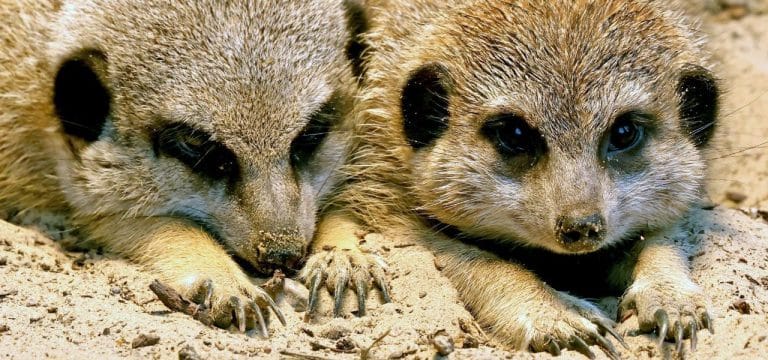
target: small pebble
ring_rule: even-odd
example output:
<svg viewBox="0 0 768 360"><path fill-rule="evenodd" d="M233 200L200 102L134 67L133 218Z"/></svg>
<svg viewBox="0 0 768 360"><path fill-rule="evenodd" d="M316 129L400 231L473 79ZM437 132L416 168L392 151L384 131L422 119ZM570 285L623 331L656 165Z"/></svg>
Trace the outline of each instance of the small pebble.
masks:
<svg viewBox="0 0 768 360"><path fill-rule="evenodd" d="M749 303L742 299L740 299L733 303L732 307L740 313L745 315L751 313L751 307Z"/></svg>
<svg viewBox="0 0 768 360"><path fill-rule="evenodd" d="M445 333L439 333L433 338L432 342L439 355L443 356L447 356L452 353L455 349L453 339Z"/></svg>
<svg viewBox="0 0 768 360"><path fill-rule="evenodd" d="M6 325L0 325L0 334L4 333L10 330L10 328Z"/></svg>
<svg viewBox="0 0 768 360"><path fill-rule="evenodd" d="M157 345L160 340L160 336L153 334L141 334L133 340L131 344L132 348L138 348Z"/></svg>
<svg viewBox="0 0 768 360"><path fill-rule="evenodd" d="M727 192L726 194L726 198L731 201L738 204L743 202L747 199L747 195L743 194L744 193L732 192Z"/></svg>
<svg viewBox="0 0 768 360"><path fill-rule="evenodd" d="M193 346L189 345L185 346L179 350L178 355L179 360L202 360L202 359Z"/></svg>
<svg viewBox="0 0 768 360"><path fill-rule="evenodd" d="M427 293L425 291L421 291L422 292L419 292L418 296L420 297L418 298L422 298L426 297Z"/></svg>

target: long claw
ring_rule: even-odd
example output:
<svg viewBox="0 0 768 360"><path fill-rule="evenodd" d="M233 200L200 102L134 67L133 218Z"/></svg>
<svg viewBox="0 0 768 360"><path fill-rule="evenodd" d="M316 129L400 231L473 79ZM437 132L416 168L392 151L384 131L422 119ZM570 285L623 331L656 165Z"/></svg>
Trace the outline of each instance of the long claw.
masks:
<svg viewBox="0 0 768 360"><path fill-rule="evenodd" d="M600 329L604 330L605 331L616 339L624 348L628 350L630 349L628 345L621 335L616 331L614 330L613 325L614 324L607 324L602 320L597 320L596 323Z"/></svg>
<svg viewBox="0 0 768 360"><path fill-rule="evenodd" d="M264 297L267 302L270 308L275 314L278 318L278 319L283 326L286 326L287 324L284 314L282 312L277 306L273 299L267 294L266 293Z"/></svg>
<svg viewBox="0 0 768 360"><path fill-rule="evenodd" d="M205 294L204 299L202 305L207 308L212 308L212 304L213 286L212 280L208 279L203 282L203 287L205 291Z"/></svg>
<svg viewBox="0 0 768 360"><path fill-rule="evenodd" d="M594 360L596 357L584 340L579 337L575 335L571 337L569 345L572 349L586 356L590 359Z"/></svg>
<svg viewBox="0 0 768 360"><path fill-rule="evenodd" d="M708 329L711 334L714 335L715 333L713 320L712 319L708 312L705 311L702 315L702 318L703 326Z"/></svg>
<svg viewBox="0 0 768 360"><path fill-rule="evenodd" d="M310 290L308 308L308 314L312 315L317 312L318 298L319 290L322 284L323 276L323 272L319 269L313 274L310 284Z"/></svg>
<svg viewBox="0 0 768 360"><path fill-rule="evenodd" d="M675 333L676 350L677 354L682 352L683 345L684 329L682 324L679 320L677 321L676 321L673 328L673 332Z"/></svg>
<svg viewBox="0 0 768 360"><path fill-rule="evenodd" d="M366 310L367 288L367 282L362 279L357 279L355 282L357 298L358 302L358 311L357 316L362 317L366 315Z"/></svg>
<svg viewBox="0 0 768 360"><path fill-rule="evenodd" d="M246 320L245 307L240 298L234 296L230 298L230 303L232 307L234 317L240 332L245 332L246 328Z"/></svg>
<svg viewBox="0 0 768 360"><path fill-rule="evenodd" d="M339 276L336 281L334 292L334 309L333 311L334 317L341 317L342 308L343 304L344 296L347 286L348 280L345 276Z"/></svg>
<svg viewBox="0 0 768 360"><path fill-rule="evenodd" d="M697 345L697 337L698 327L696 319L692 319L689 324L690 332L691 348L691 352L695 352Z"/></svg>
<svg viewBox="0 0 768 360"><path fill-rule="evenodd" d="M658 326L658 338L659 336L658 345L660 348L662 347L666 337L668 331L669 325L669 321L668 316L665 310L660 309L655 312L654 317Z"/></svg>
<svg viewBox="0 0 768 360"><path fill-rule="evenodd" d="M386 282L386 277L382 270L377 271L373 271L373 276L375 280L376 285L381 291L384 303L390 303L391 299L388 288Z"/></svg>
<svg viewBox="0 0 768 360"><path fill-rule="evenodd" d="M598 334L594 334L594 339L597 344L604 349L609 357L615 360L620 359L620 355L614 345L604 337Z"/></svg>
<svg viewBox="0 0 768 360"><path fill-rule="evenodd" d="M268 337L269 335L268 329L266 325L266 322L260 308L256 302L251 302L250 305L257 319L260 331L263 337Z"/></svg>
<svg viewBox="0 0 768 360"><path fill-rule="evenodd" d="M555 356L559 356L561 355L561 351L560 347L555 340L551 337L549 337L549 341L547 347L548 347L548 351L551 355Z"/></svg>

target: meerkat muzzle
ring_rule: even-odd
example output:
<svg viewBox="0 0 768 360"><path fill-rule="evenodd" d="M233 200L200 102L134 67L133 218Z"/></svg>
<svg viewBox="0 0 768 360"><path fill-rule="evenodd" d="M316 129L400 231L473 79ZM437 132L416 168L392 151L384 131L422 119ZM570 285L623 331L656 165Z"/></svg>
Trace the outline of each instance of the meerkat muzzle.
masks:
<svg viewBox="0 0 768 360"><path fill-rule="evenodd" d="M569 250L577 252L595 250L605 237L605 220L601 214L596 213L583 217L562 216L558 219L555 231L558 241Z"/></svg>

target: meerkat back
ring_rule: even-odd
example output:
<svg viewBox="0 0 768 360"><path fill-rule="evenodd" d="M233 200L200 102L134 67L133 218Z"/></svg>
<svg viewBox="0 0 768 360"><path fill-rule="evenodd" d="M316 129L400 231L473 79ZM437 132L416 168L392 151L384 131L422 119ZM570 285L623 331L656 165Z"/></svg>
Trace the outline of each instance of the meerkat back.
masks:
<svg viewBox="0 0 768 360"><path fill-rule="evenodd" d="M73 0L46 3L2 2L0 14L9 19L2 36L13 50L0 56L4 76L0 83L0 133L11 139L0 146L0 207L21 211L59 211L67 214L89 245L102 246L150 268L159 279L210 310L212 322L221 327L267 331L262 309L271 308L282 318L267 294L251 282L235 259L255 272L270 274L274 268L297 268L315 231L315 217L339 177L337 170L348 144L347 115L356 86L353 62L354 10L341 1L319 0L297 2L284 0L225 2L210 0L187 2L112 0L103 1Z"/></svg>

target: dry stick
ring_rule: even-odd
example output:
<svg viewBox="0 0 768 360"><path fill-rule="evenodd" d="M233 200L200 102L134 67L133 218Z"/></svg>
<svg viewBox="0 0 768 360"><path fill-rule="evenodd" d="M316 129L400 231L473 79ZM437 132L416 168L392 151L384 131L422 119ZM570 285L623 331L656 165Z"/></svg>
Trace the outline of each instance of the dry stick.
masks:
<svg viewBox="0 0 768 360"><path fill-rule="evenodd" d="M162 283L157 279L150 284L150 288L167 308L173 311L180 312L191 316L195 319L207 325L211 325L213 323L213 319L209 312L209 309L204 306L196 304L185 298L175 290L169 286Z"/></svg>
<svg viewBox="0 0 768 360"><path fill-rule="evenodd" d="M370 351L381 342L384 338L388 336L391 330L391 328L387 329L384 333L374 340L372 344L367 348L365 349L361 349L361 351L360 360L367 360L369 359Z"/></svg>
<svg viewBox="0 0 768 360"><path fill-rule="evenodd" d="M318 356L304 354L288 351L290 350L283 350L279 352L282 355L294 357L307 360L332 360L330 359Z"/></svg>

